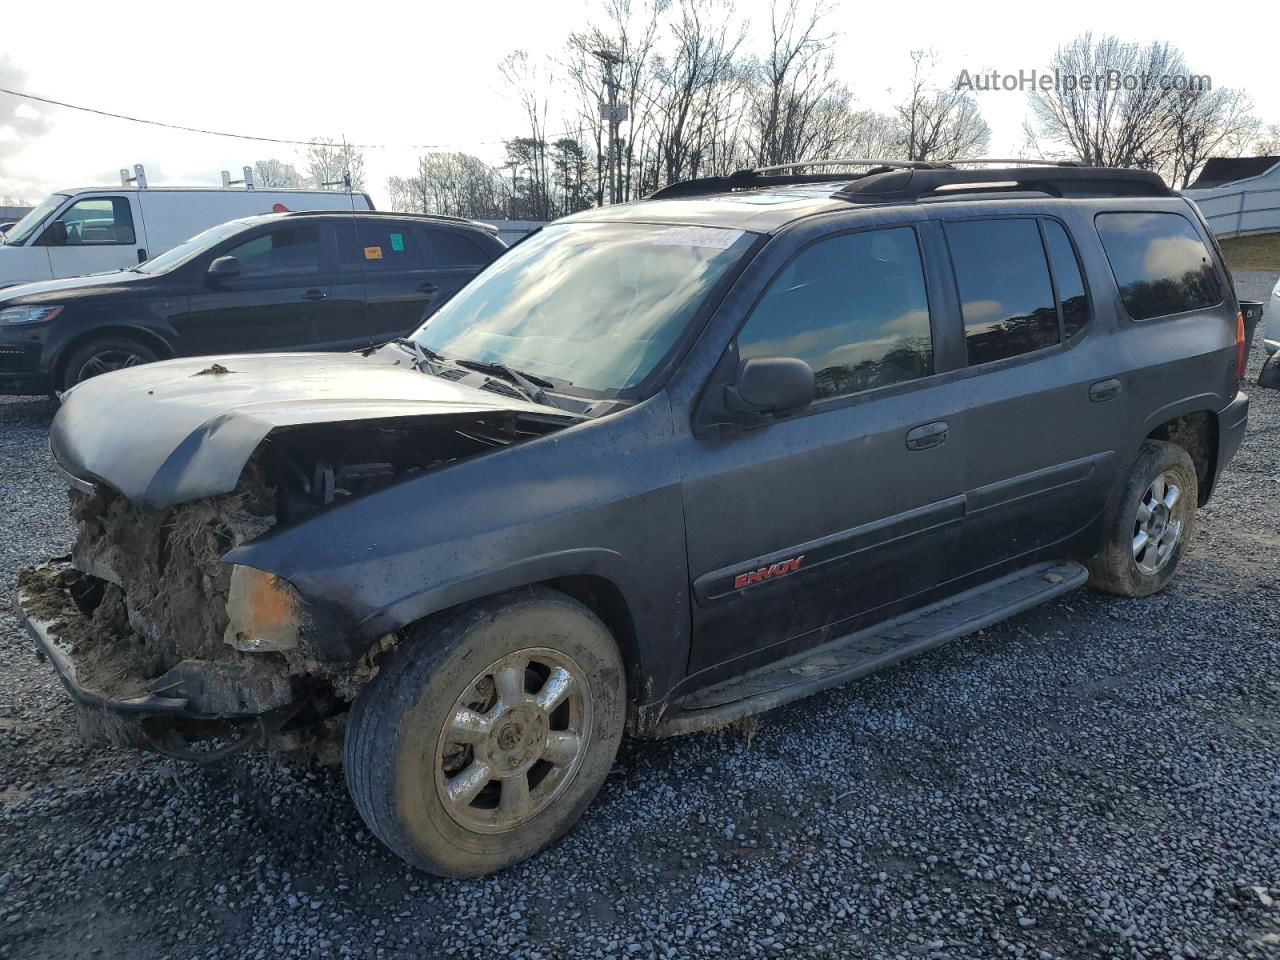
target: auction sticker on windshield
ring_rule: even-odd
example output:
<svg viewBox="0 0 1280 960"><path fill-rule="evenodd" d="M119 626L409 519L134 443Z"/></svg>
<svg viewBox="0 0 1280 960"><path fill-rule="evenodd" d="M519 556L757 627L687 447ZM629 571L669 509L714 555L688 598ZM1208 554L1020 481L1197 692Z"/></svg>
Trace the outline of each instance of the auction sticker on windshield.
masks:
<svg viewBox="0 0 1280 960"><path fill-rule="evenodd" d="M707 247L718 249L727 249L743 235L743 231L737 230L702 227L681 227L665 230L658 234L653 241L656 245L683 245Z"/></svg>

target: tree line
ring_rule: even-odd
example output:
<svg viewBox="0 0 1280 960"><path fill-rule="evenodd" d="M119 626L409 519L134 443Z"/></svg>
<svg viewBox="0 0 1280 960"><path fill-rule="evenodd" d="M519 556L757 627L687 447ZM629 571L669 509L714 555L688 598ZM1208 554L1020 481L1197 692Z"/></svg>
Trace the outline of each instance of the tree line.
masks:
<svg viewBox="0 0 1280 960"><path fill-rule="evenodd" d="M897 102L886 111L862 108L836 68L838 50L827 0L773 0L766 23L752 29L728 0L602 0L598 22L569 33L560 56L538 59L519 49L500 61L498 72L523 118L523 128L504 142L504 159L495 165L466 152L434 152L421 155L414 170L387 179L390 204L394 210L494 219L548 220L603 203L638 199L679 180L827 157L933 160L974 158L989 152L992 133L971 90L942 74L933 51L913 51L905 62ZM1176 188L1189 184L1210 156L1280 152L1280 127L1262 125L1246 92L1229 88L1151 83L1136 86L1029 89L1020 156L1155 170ZM1087 32L1056 49L1049 67L1062 75L1183 76L1192 72L1183 54L1169 43L1130 44ZM363 155L322 139L308 150L303 171L271 159L254 165L260 186L285 186L330 183L350 168L354 187L363 187ZM629 109L612 138L607 110L611 95ZM616 188L607 176L612 141Z"/></svg>

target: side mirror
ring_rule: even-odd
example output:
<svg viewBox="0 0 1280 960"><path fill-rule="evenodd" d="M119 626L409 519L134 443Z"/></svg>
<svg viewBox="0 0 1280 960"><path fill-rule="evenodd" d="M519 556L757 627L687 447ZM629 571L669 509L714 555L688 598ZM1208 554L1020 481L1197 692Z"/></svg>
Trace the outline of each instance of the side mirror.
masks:
<svg viewBox="0 0 1280 960"><path fill-rule="evenodd" d="M783 415L801 410L811 404L815 397L815 384L813 371L806 361L788 357L751 358L741 363L735 383L725 387L724 404L731 413L748 415L748 419L765 415Z"/></svg>
<svg viewBox="0 0 1280 960"><path fill-rule="evenodd" d="M240 275L241 269L238 259L234 256L224 256L214 259L208 266L206 276L209 281L223 281L233 279Z"/></svg>
<svg viewBox="0 0 1280 960"><path fill-rule="evenodd" d="M66 223L61 220L56 220L46 228L41 237L38 245L47 246L61 246L66 245L68 238L68 233Z"/></svg>

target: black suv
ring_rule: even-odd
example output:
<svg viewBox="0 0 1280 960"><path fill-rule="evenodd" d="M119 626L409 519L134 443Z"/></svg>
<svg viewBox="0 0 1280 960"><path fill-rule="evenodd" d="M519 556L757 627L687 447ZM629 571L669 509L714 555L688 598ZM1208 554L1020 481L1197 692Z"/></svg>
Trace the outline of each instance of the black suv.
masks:
<svg viewBox="0 0 1280 960"><path fill-rule="evenodd" d="M210 229L132 269L16 286L0 292L0 393L35 394L60 391L97 374L166 358L229 352L354 348L408 334L473 276L506 249L491 226L455 218L366 212L348 214L329 211L271 214L235 220Z"/></svg>
<svg viewBox="0 0 1280 960"><path fill-rule="evenodd" d="M270 749L325 749L328 734L342 734L349 790L369 827L406 861L445 875L484 874L536 853L573 825L607 776L622 735L663 736L709 729L879 669L1085 584L1130 597L1167 585L1191 539L1197 515L1244 436L1243 331L1230 276L1196 208L1147 172L1056 166L964 170L949 164L895 163L847 173L744 174L673 185L646 202L587 211L544 228L508 251L411 336L364 354L229 356L216 365L179 359L99 377L70 390L52 427L51 450L72 487L78 537L71 560L24 572L18 591L29 629L72 693L122 741L200 760L264 741Z"/></svg>

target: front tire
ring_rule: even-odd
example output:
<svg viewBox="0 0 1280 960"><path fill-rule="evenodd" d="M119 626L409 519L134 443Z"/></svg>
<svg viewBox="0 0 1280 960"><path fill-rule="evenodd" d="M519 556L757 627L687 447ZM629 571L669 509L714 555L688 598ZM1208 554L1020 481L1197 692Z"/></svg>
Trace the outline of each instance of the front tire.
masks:
<svg viewBox="0 0 1280 960"><path fill-rule="evenodd" d="M76 348L69 357L63 371L61 389L65 390L77 384L100 374L156 361L158 357L152 349L131 338L119 336L104 336L94 338Z"/></svg>
<svg viewBox="0 0 1280 960"><path fill-rule="evenodd" d="M625 675L616 643L603 623L585 606L556 591L535 589L500 596L471 607L443 623L430 621L413 631L383 659L353 705L345 743L346 780L355 805L372 832L402 859L429 872L454 877L485 875L533 856L560 838L580 817L606 779L619 746L625 718Z"/></svg>
<svg viewBox="0 0 1280 960"><path fill-rule="evenodd" d="M1089 562L1090 585L1107 592L1132 597L1148 596L1162 590L1172 578L1194 533L1198 495L1198 482L1194 464L1185 448L1166 441L1146 440L1124 483L1111 521L1105 548Z"/></svg>

